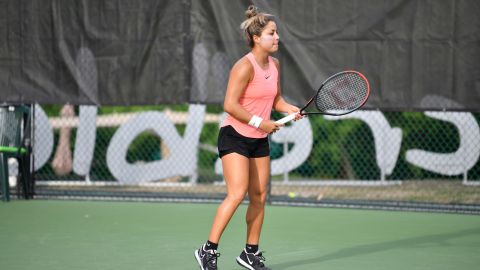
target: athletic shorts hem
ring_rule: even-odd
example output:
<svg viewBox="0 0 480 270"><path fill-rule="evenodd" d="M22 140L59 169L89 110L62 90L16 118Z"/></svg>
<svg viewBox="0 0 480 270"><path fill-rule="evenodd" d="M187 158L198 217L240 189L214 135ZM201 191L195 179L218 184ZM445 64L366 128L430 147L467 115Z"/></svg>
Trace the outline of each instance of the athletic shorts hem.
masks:
<svg viewBox="0 0 480 270"><path fill-rule="evenodd" d="M269 157L269 154L251 155L246 154L248 153L243 153L237 150L231 149L233 150L228 150L219 152L219 158L221 158L227 155L232 153L236 153L246 157L249 158L256 158Z"/></svg>
<svg viewBox="0 0 480 270"><path fill-rule="evenodd" d="M227 150L219 152L219 158L221 158L227 155L232 153L236 153L246 157L249 158L248 154L247 153L243 153L233 149L231 150Z"/></svg>

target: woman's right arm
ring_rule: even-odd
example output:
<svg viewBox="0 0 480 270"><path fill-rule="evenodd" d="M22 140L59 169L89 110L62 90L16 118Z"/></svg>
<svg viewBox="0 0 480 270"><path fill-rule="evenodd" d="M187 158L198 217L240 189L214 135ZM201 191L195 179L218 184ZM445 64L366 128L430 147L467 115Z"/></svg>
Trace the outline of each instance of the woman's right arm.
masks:
<svg viewBox="0 0 480 270"><path fill-rule="evenodd" d="M240 121L244 123L248 123L253 116L240 105L239 101L245 90L249 82L253 77L254 71L252 66L247 58L242 58L234 65L230 73L226 94L224 102L224 111L233 117ZM260 125L260 129L267 133L271 133L279 129L280 125L272 121L268 120L263 120Z"/></svg>

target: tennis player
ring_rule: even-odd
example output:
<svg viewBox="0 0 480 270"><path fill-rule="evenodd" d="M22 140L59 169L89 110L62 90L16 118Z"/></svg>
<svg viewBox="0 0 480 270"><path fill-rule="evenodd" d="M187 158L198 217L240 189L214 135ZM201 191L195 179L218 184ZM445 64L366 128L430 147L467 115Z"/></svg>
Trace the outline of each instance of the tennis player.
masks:
<svg viewBox="0 0 480 270"><path fill-rule="evenodd" d="M218 149L223 167L223 172L227 188L227 196L218 208L211 229L207 242L195 251L194 255L202 270L208 270L217 269L217 258L221 255L217 251L221 236L234 213L248 192L249 202L246 218L247 227L246 246L236 259L237 263L247 269L271 269L264 265L265 259L259 249L259 243L262 226L264 219L266 197L270 171L269 144L267 136L279 130L282 125L270 120L270 116L272 109L290 114L299 112L299 108L286 102L281 95L279 73L279 61L269 55L278 50L279 40L276 24L272 15L258 12L256 7L250 5L245 13L247 18L241 25L251 49L249 53L237 61L231 70L224 103L224 109L228 114L220 129L218 140ZM302 118L298 113L296 120Z"/></svg>

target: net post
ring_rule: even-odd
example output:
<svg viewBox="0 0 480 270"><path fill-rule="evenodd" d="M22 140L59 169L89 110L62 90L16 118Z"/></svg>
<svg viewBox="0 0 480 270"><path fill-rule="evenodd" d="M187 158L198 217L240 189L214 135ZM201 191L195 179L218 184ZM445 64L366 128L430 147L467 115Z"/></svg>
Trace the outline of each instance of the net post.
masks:
<svg viewBox="0 0 480 270"><path fill-rule="evenodd" d="M286 156L288 152L288 142L284 142L283 145L283 155ZM285 170L284 175L283 183L288 183L289 181L289 173L290 172L286 171Z"/></svg>
<svg viewBox="0 0 480 270"><path fill-rule="evenodd" d="M386 162L384 158L383 157L379 163L381 163L380 166L380 180L381 184L386 184L385 177L385 172ZM379 149L377 149L377 151L381 151L384 153L385 153L387 145L386 141L386 137L385 134L384 134L381 139L381 148ZM381 113L380 109L378 108L377 107L377 111ZM385 158L385 155L381 155L384 156Z"/></svg>
<svg viewBox="0 0 480 270"><path fill-rule="evenodd" d="M193 184L197 184L198 180L198 172L195 171L190 177L190 183Z"/></svg>

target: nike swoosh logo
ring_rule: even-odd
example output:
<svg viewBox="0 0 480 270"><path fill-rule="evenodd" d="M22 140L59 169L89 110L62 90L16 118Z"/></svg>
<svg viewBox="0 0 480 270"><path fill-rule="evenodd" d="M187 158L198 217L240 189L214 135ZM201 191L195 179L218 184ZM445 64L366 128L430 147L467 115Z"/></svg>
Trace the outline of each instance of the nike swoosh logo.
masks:
<svg viewBox="0 0 480 270"><path fill-rule="evenodd" d="M251 266L253 264L252 260L251 262L248 256L249 255L246 255L248 261Z"/></svg>

